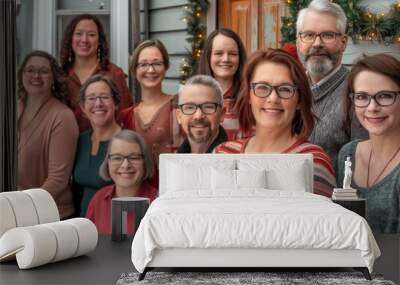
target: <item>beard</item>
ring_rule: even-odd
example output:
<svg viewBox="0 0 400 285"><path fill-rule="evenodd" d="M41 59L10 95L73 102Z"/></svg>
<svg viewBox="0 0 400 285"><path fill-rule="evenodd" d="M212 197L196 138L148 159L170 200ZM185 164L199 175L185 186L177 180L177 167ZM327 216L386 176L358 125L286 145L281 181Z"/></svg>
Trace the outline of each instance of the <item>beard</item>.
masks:
<svg viewBox="0 0 400 285"><path fill-rule="evenodd" d="M309 54L304 54L300 52L299 53L300 60L307 71L312 77L320 77L322 78L329 74L337 65L340 59L341 52L339 51L335 53L331 53L323 47L318 48L311 48L308 53Z"/></svg>
<svg viewBox="0 0 400 285"><path fill-rule="evenodd" d="M209 141L212 135L211 126L210 122L207 119L203 118L204 119L194 120L189 123L188 130L188 135L191 140L196 143L199 144L205 143ZM192 129L196 127L202 127L207 128L207 131L205 132L202 130L199 135L199 131L194 130Z"/></svg>

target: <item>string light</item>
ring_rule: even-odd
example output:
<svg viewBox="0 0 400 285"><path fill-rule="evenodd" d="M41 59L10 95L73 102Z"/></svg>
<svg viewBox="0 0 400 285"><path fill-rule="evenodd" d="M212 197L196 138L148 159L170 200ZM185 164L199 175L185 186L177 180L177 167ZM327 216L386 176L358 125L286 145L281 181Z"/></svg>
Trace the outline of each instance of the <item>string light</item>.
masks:
<svg viewBox="0 0 400 285"><path fill-rule="evenodd" d="M191 76L196 68L196 65L201 56L202 50L204 43L204 37L205 27L201 20L201 16L205 13L208 8L209 3L205 0L187 0L188 4L183 7L185 16L184 15L183 20L187 26L187 32L189 35L186 42L190 43L191 48L191 52L182 61L180 66L181 72L181 83L183 84L189 76Z"/></svg>
<svg viewBox="0 0 400 285"><path fill-rule="evenodd" d="M389 11L374 13L363 8L357 4L360 0L329 0L333 3L340 4L348 17L349 29L348 34L355 39L359 39L385 41L385 45L391 42L400 42L400 36L397 28L400 24L400 1L398 0L393 3ZM282 34L282 43L295 41L296 35L295 27L294 23L300 10L301 9L306 7L310 1L302 0L285 0L285 2L291 15L282 18L281 34Z"/></svg>

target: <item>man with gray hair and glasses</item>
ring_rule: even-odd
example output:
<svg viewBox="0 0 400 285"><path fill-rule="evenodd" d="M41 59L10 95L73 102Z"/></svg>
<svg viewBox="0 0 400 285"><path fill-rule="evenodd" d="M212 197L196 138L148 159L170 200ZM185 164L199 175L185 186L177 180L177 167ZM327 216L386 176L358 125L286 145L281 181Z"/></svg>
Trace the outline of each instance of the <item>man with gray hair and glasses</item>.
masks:
<svg viewBox="0 0 400 285"><path fill-rule="evenodd" d="M313 94L314 113L317 117L315 126L310 138L311 142L321 146L329 154L337 170L337 156L340 149L343 145L353 139L366 137L367 133L360 125L355 116L352 116L353 120L351 125L351 129L345 129L344 126L345 117L343 104L344 100L344 90L349 71L342 64L343 54L347 45L347 37L346 32L347 18L342 8L337 4L333 3L328 0L313 0L308 7L303 9L299 12L296 25L297 31L297 39L296 44L299 57L308 74Z"/></svg>
<svg viewBox="0 0 400 285"><path fill-rule="evenodd" d="M178 108L176 111L177 119L187 137L177 151L177 153L211 153L216 146L227 140L227 134L221 125L225 111L223 107L223 92L218 82L210 76L204 75L197 75L190 78L182 88L178 91Z"/></svg>

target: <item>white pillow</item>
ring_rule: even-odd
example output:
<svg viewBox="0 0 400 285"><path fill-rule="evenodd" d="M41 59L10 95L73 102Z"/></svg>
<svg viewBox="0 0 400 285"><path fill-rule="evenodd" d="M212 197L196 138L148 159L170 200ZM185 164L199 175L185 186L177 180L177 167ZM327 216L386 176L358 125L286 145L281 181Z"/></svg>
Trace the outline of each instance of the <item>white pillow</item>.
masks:
<svg viewBox="0 0 400 285"><path fill-rule="evenodd" d="M211 190L211 171L213 168L217 169L230 170L235 169L236 162L233 160L228 161L228 160L213 161L212 166L207 164L207 160L203 163L193 163L187 160L177 162L170 161L167 166L168 172L167 181L166 185L167 191L174 191L197 190Z"/></svg>
<svg viewBox="0 0 400 285"><path fill-rule="evenodd" d="M236 190L236 184L237 186L236 179L236 170L222 169L217 169L213 167L211 171L211 178L212 184L211 188L214 190L222 189L227 190Z"/></svg>
<svg viewBox="0 0 400 285"><path fill-rule="evenodd" d="M167 188L171 191L183 191L193 189L206 189L210 188L210 168L205 167L187 166L174 163L170 163L168 171L169 173L167 183Z"/></svg>
<svg viewBox="0 0 400 285"><path fill-rule="evenodd" d="M290 168L285 170L283 169L269 169L267 172L268 188L280 190L297 191L307 192L309 183L307 177L309 176L304 173L308 173L306 167L307 165L304 162L292 164Z"/></svg>
<svg viewBox="0 0 400 285"><path fill-rule="evenodd" d="M236 170L236 174L237 186L239 188L267 188L267 175L266 177L267 172L264 168L263 170Z"/></svg>
<svg viewBox="0 0 400 285"><path fill-rule="evenodd" d="M266 188L266 170L234 170L218 169L212 168L211 175L212 186L210 187L214 190L238 190L242 188Z"/></svg>
<svg viewBox="0 0 400 285"><path fill-rule="evenodd" d="M238 170L258 170L262 169L266 170L266 179L267 183L266 188L276 190L299 191L305 192L309 189L312 189L311 181L308 180L310 171L305 161L279 160L275 160L273 163L261 160L250 160L242 161L238 160Z"/></svg>

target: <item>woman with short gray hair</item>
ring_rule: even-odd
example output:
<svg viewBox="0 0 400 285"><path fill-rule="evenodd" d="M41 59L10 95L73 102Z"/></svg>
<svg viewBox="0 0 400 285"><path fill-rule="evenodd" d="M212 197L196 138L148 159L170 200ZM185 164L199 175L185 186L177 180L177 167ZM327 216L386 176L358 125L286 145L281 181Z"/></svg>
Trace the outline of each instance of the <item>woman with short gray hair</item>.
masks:
<svg viewBox="0 0 400 285"><path fill-rule="evenodd" d="M144 197L149 198L150 202L154 200L158 194L158 190L151 186L149 182L153 174L153 165L151 156L148 148L142 137L136 132L129 130L122 130L114 136L109 142L106 156L99 170L99 175L106 181L112 180L114 184L105 187L96 192L89 205L86 215L96 226L99 234L111 234L111 200L115 197ZM132 214L128 216L128 233L135 232Z"/></svg>

